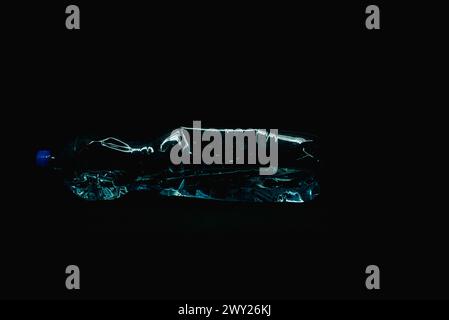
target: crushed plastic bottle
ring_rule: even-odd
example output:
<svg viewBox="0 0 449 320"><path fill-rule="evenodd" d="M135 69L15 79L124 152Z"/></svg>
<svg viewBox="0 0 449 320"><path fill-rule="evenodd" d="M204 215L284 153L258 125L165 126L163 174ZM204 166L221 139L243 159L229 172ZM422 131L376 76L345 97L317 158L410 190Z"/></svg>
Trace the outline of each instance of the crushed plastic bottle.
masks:
<svg viewBox="0 0 449 320"><path fill-rule="evenodd" d="M316 170L318 166L317 147L316 139L297 134L277 133L275 137L277 143L279 164L275 173L271 175L261 175L258 164L243 164L237 159L231 164L173 164L170 158L171 149L176 145L181 145L191 156L193 148L192 142L181 138L176 130L147 144L123 141L115 137L109 137L102 139L77 139L67 149L55 154L48 150L39 150L36 155L36 166L64 172L64 184L79 198L91 201L118 199L132 192L155 192L161 196L194 198L227 201L262 202L285 202L300 203L312 200L319 194L319 185ZM224 134L230 130L202 129L201 131L214 130ZM179 128L183 130L193 133L194 128ZM242 147L245 152L248 151L248 141ZM266 133L259 130L254 130L257 135Z"/></svg>

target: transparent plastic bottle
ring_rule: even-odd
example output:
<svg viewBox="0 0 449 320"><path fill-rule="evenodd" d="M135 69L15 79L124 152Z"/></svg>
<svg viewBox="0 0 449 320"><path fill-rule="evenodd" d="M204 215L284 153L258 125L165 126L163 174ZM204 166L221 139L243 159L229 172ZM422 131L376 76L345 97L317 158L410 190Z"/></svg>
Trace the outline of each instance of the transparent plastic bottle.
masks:
<svg viewBox="0 0 449 320"><path fill-rule="evenodd" d="M170 197L184 197L225 201L264 202L288 202L299 203L312 200L319 194L319 187L317 170L319 162L317 154L318 148L316 138L301 134L280 132L271 137L276 139L279 166L273 175L260 175L260 164L231 163L211 164L202 163L198 164L174 164L170 157L171 149L177 145L192 155L193 143L188 139L182 139L182 132L188 132L192 137L196 128L180 128L148 143L127 142L115 137L109 137L98 139L78 138L64 149L55 153L49 150L38 150L36 156L37 166L62 173L65 185L79 198L91 201L119 199L129 193L147 191ZM242 147L244 152L250 152L247 140L243 145L233 147L235 158L238 154L237 149ZM224 129L201 129L202 133L213 130L223 135L234 130ZM265 134L269 139L268 131L254 130L256 135Z"/></svg>

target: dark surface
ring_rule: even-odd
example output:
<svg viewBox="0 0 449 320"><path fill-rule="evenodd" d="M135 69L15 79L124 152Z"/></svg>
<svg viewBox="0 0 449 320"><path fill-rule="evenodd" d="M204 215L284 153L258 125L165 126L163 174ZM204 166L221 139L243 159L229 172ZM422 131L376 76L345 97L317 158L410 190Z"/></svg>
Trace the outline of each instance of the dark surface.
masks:
<svg viewBox="0 0 449 320"><path fill-rule="evenodd" d="M70 32L64 29L64 4L36 4L22 11L22 22L10 23L16 33L7 35L14 50L15 71L10 78L14 95L6 121L14 121L14 131L4 135L7 179L2 228L4 251L1 297L117 297L162 298L293 298L438 297L447 295L445 235L438 230L443 226L432 218L433 207L415 202L408 191L410 184L407 164L402 158L410 143L403 126L405 107L403 91L410 89L408 76L413 59L409 54L414 42L424 38L417 28L412 31L393 21L393 16L404 14L403 7L382 7L382 31L370 33L364 29L364 4L303 4L297 7L269 5L239 6L190 5L159 7L82 2L80 6L82 19L80 32ZM43 147L58 147L78 135L123 136L141 140L181 125L190 125L193 120L201 120L204 127L248 127L275 128L313 133L321 138L323 176L320 198L312 203L301 205L263 205L222 203L183 199L147 199L144 194L132 195L118 202L88 203L76 199L60 184L35 170L33 157L36 150ZM82 271L82 291L69 293L64 286L65 266L78 264ZM381 292L368 292L364 287L365 269L371 263L381 267ZM42 12L42 20L32 15L33 10Z"/></svg>

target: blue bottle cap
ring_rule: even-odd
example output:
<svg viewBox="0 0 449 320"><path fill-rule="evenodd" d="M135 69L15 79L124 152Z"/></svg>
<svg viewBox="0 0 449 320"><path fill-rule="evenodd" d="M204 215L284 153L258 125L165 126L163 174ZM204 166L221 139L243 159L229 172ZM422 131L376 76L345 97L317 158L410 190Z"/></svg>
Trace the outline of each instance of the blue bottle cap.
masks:
<svg viewBox="0 0 449 320"><path fill-rule="evenodd" d="M51 158L51 152L48 150L38 150L36 154L36 165L39 167L47 167Z"/></svg>

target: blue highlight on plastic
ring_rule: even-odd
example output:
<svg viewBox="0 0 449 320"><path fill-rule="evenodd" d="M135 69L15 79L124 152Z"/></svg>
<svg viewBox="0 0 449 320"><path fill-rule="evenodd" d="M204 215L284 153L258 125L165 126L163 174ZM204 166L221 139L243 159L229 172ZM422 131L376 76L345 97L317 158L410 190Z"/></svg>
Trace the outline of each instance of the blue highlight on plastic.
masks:
<svg viewBox="0 0 449 320"><path fill-rule="evenodd" d="M51 158L51 152L48 150L38 150L36 154L36 165L39 167L47 167Z"/></svg>

